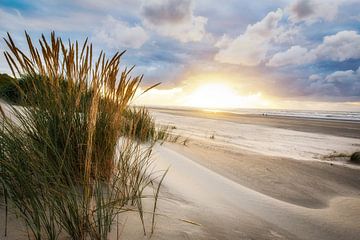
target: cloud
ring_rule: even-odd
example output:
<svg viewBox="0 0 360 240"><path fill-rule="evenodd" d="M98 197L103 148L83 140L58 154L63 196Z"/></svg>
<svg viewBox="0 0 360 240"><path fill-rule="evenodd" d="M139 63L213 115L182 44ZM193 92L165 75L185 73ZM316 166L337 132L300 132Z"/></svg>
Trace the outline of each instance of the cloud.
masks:
<svg viewBox="0 0 360 240"><path fill-rule="evenodd" d="M360 36L357 32L353 31L341 31L334 35L328 36L325 37L322 44L312 51L316 54L318 58L325 59L329 59L335 61L342 61L350 59L356 59L360 58Z"/></svg>
<svg viewBox="0 0 360 240"><path fill-rule="evenodd" d="M225 33L215 44L214 46L218 48L225 48L230 45L230 43L234 40L232 39L227 35Z"/></svg>
<svg viewBox="0 0 360 240"><path fill-rule="evenodd" d="M37 16L33 16L25 15L18 10L5 10L0 8L0 23L1 29L5 29L11 31L22 30L37 30L42 31L46 30L67 31L77 31L80 29L83 31L91 30L98 22L99 18L90 14L78 12L69 12L65 15L56 16L56 15Z"/></svg>
<svg viewBox="0 0 360 240"><path fill-rule="evenodd" d="M290 21L297 22L304 21L308 23L313 23L317 21L323 20L330 21L334 20L338 13L339 6L345 1L343 0L297 0L288 7L289 17Z"/></svg>
<svg viewBox="0 0 360 240"><path fill-rule="evenodd" d="M266 65L268 66L275 67L287 65L298 65L306 63L313 61L314 55L311 55L307 49L296 45L297 46L293 46L289 49L287 51L278 53L273 56Z"/></svg>
<svg viewBox="0 0 360 240"><path fill-rule="evenodd" d="M143 6L143 14L146 19L152 24L157 25L155 24L171 23L175 24L187 21L187 19L191 18L191 0L185 0L183 1L176 1L176 5L174 1L154 2Z"/></svg>
<svg viewBox="0 0 360 240"><path fill-rule="evenodd" d="M142 13L144 25L148 28L154 30L159 34L164 36L171 37L185 43L188 42L196 42L202 40L206 33L205 26L207 22L207 18L200 16L194 16L192 2L189 0L151 0L144 3L142 7Z"/></svg>
<svg viewBox="0 0 360 240"><path fill-rule="evenodd" d="M310 93L321 94L330 96L353 97L359 99L360 95L360 66L357 70L337 71L334 72L325 76L317 75L311 75L309 78L309 85L307 89Z"/></svg>
<svg viewBox="0 0 360 240"><path fill-rule="evenodd" d="M126 13L131 12L135 12L133 11L140 7L141 1L127 0L121 0L121 2L118 0L101 0L103 1L95 0L74 0L70 1L58 0L53 0L50 2L52 2L59 5L60 2L63 6L63 4L70 3L70 6L77 5L76 7L80 7L81 8L94 10L108 12L112 10L126 11ZM41 5L49 4L47 0L38 0L35 2L40 2Z"/></svg>
<svg viewBox="0 0 360 240"><path fill-rule="evenodd" d="M104 48L108 51L129 49L123 60L128 65L137 64L134 74L145 73L146 85L162 81L166 87L177 87L186 77L204 74L211 76L219 72L225 73L217 81L234 76L231 81L236 82L241 78L241 89L249 92L259 90L271 96L299 98L323 99L333 101L349 94L356 95L353 84L359 76L357 68L360 60L359 41L360 30L356 24L359 19L359 0L315 0L271 1L263 0L250 2L243 0L224 2L220 1L212 2L205 0L122 0L118 5L118 0L98 0L52 1L40 0L26 3L27 7L19 7L15 4L0 4L0 32L3 36L7 31L11 32L15 40L21 47L25 44L22 32L25 28L36 39L42 31L47 36L48 31L55 30L60 37L80 40L90 35L97 51ZM4 72L6 60L0 62L0 70ZM293 65L287 68L275 68L286 65ZM201 41L201 44L183 43ZM264 67L266 63L274 68ZM204 82L209 81L207 76ZM239 14L240 9L244 14Z"/></svg>
<svg viewBox="0 0 360 240"><path fill-rule="evenodd" d="M291 12L292 13L294 14L293 17L298 19L302 19L310 16L314 14L314 10L312 4L310 0L298 0L292 4L290 8Z"/></svg>
<svg viewBox="0 0 360 240"><path fill-rule="evenodd" d="M325 81L331 83L350 83L358 81L359 83L360 79L360 66L357 70L353 71L354 70L341 71L337 71L330 74L326 76ZM359 94L360 92L360 91L358 92Z"/></svg>
<svg viewBox="0 0 360 240"><path fill-rule="evenodd" d="M267 64L268 66L277 67L287 65L297 65L308 64L313 62L317 60L321 60L344 61L351 59L360 59L360 36L357 32L353 31L342 31L335 34L336 35L325 36L322 43L313 49L309 50L300 46L293 46L289 49L283 52L276 53L269 61Z"/></svg>
<svg viewBox="0 0 360 240"><path fill-rule="evenodd" d="M277 11L268 13L262 20L252 25L249 25L244 33L231 41L225 37L224 37L214 45L220 47L221 47L219 51L215 56L215 60L224 63L238 64L240 65L253 66L257 65L264 60L268 51L270 47L270 43L273 39L273 38L279 34L279 29L278 25L283 15L283 11L279 8Z"/></svg>
<svg viewBox="0 0 360 240"><path fill-rule="evenodd" d="M101 42L105 44L110 48L139 48L149 39L148 35L142 27L137 25L133 26L130 26L126 23L118 20L111 16L107 16L105 20L102 23L101 27L96 30L93 34L95 40Z"/></svg>
<svg viewBox="0 0 360 240"><path fill-rule="evenodd" d="M275 43L280 44L285 44L289 43L292 44L295 42L299 42L304 41L304 35L301 33L302 29L300 26L296 25L288 24L284 24L284 25L279 27L278 30L278 34L275 36L274 41Z"/></svg>

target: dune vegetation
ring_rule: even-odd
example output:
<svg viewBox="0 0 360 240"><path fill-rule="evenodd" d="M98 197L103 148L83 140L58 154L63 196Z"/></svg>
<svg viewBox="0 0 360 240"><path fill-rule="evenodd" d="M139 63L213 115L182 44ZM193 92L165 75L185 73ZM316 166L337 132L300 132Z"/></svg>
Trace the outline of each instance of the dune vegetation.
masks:
<svg viewBox="0 0 360 240"><path fill-rule="evenodd" d="M351 156L350 158L350 162L355 163L356 163L360 164L360 152L354 152Z"/></svg>
<svg viewBox="0 0 360 240"><path fill-rule="evenodd" d="M11 82L16 86L17 105L10 105L11 114L1 110L0 148L0 182L8 209L21 217L26 224L31 239L57 239L61 238L80 239L106 239L116 223L118 214L128 211L137 211L143 224L138 227L146 233L152 233L153 229L145 229L143 199L150 197L156 205L158 191L167 171L155 172L151 170L153 140L164 139L167 133L165 128L158 130L146 109L134 109L129 106L142 80L142 76L130 77L131 68L120 72L119 63L124 52L118 53L109 58L102 52L95 58L93 54L92 45L86 41L82 44L71 42L66 44L52 32L50 41L43 36L39 41L40 46L36 48L29 35L26 35L28 49L21 51L9 35L5 41L9 50L4 54L16 80ZM144 194L145 189L153 189L152 194ZM156 206L151 213L155 216Z"/></svg>
<svg viewBox="0 0 360 240"><path fill-rule="evenodd" d="M21 87L21 83L7 74L0 74L0 98L12 104L18 104L20 101L21 95L19 89L16 87L19 86Z"/></svg>

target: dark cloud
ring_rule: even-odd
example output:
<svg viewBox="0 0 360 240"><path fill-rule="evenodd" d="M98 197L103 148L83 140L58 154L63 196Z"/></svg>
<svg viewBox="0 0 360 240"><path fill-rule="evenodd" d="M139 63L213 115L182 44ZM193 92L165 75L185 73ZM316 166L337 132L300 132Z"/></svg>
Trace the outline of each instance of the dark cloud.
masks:
<svg viewBox="0 0 360 240"><path fill-rule="evenodd" d="M308 66L287 68L286 70L281 71L270 71L270 68L266 74L267 79L261 79L261 85L262 89L266 89L268 95L291 99L297 99L319 101L317 100L333 102L337 101L341 102L346 101L360 101L360 68L358 64L355 69L348 68L345 70L338 70L334 67L330 69L325 66L323 66L321 70L318 66L313 66L314 68Z"/></svg>
<svg viewBox="0 0 360 240"><path fill-rule="evenodd" d="M188 19L191 17L191 0L164 0L162 1L150 1L145 4L142 9L142 13L146 20L153 24L172 23L178 23Z"/></svg>
<svg viewBox="0 0 360 240"><path fill-rule="evenodd" d="M314 12L314 11L309 0L299 0L301 1L297 1L291 8L292 13L299 19L302 19L307 17L313 14Z"/></svg>
<svg viewBox="0 0 360 240"><path fill-rule="evenodd" d="M292 21L299 22L305 21L310 24L321 21L332 21L336 19L338 15L339 9L346 1L334 0L297 0L292 3L289 8L290 10L290 16L289 16Z"/></svg>
<svg viewBox="0 0 360 240"><path fill-rule="evenodd" d="M307 96L316 96L329 99L328 100L339 98L342 99L360 100L360 66L357 70L336 71L327 75L315 74L311 75L308 79L298 80L298 88L300 92Z"/></svg>

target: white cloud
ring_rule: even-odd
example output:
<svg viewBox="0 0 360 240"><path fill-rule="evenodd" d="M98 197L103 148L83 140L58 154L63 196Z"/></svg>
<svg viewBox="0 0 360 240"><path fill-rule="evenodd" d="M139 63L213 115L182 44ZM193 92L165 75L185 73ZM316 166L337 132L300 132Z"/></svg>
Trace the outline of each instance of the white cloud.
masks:
<svg viewBox="0 0 360 240"><path fill-rule="evenodd" d="M312 81L317 81L322 79L321 75L317 74L312 74L314 75L309 76L309 80Z"/></svg>
<svg viewBox="0 0 360 240"><path fill-rule="evenodd" d="M105 20L102 22L102 26L94 32L94 36L95 40L104 43L111 48L139 48L147 41L149 37L145 31L142 27L137 25L135 26L130 26L126 23L118 20L111 16L107 16Z"/></svg>
<svg viewBox="0 0 360 240"><path fill-rule="evenodd" d="M192 2L189 0L151 0L145 2L142 7L142 12L144 25L150 29L155 30L158 34L174 38L182 42L201 41L206 33L205 26L207 22L207 18L200 16L194 16Z"/></svg>
<svg viewBox="0 0 360 240"><path fill-rule="evenodd" d="M23 15L20 11L16 10L5 10L0 8L0 25L2 29L11 30L9 31L18 30L35 30L46 31L50 30L63 31L76 31L80 29L84 31L93 29L93 26L97 24L99 20L99 16L78 12L70 12L66 15L60 16L31 16Z"/></svg>
<svg viewBox="0 0 360 240"><path fill-rule="evenodd" d="M328 75L325 77L325 81L329 83L355 83L355 81L359 82L360 84L360 66L358 69L354 71L352 70L341 71L337 71ZM360 90L359 93L360 95Z"/></svg>
<svg viewBox="0 0 360 240"><path fill-rule="evenodd" d="M232 39L228 36L228 35L224 34L215 44L214 46L218 48L225 48L234 40Z"/></svg>
<svg viewBox="0 0 360 240"><path fill-rule="evenodd" d="M334 35L328 36L325 37L322 44L312 51L316 54L318 58L324 59L328 59L336 61L342 61L350 59L356 59L360 58L360 36L357 32L353 31L341 31Z"/></svg>
<svg viewBox="0 0 360 240"><path fill-rule="evenodd" d="M298 65L306 63L313 61L314 57L314 55L310 54L307 49L300 46L292 46L291 48L284 52L280 52L274 55L269 61L269 62L265 65L274 67L288 65Z"/></svg>
<svg viewBox="0 0 360 240"><path fill-rule="evenodd" d="M283 15L283 11L279 8L277 11L268 13L262 20L258 22L253 25L249 25L244 33L231 41L224 36L215 46L221 47L219 52L215 56L215 60L224 63L238 64L240 65L253 66L257 65L262 62L265 58L268 51L270 47L270 43L279 33L280 29L278 26L278 24L281 19ZM226 43L227 47L223 45Z"/></svg>
<svg viewBox="0 0 360 240"><path fill-rule="evenodd" d="M322 60L343 61L351 59L360 59L360 36L357 32L353 31L342 31L332 35L324 37L323 42L319 45L311 50L298 46L294 46L287 50L283 52L276 53L269 61L267 64L269 66L275 66L273 67L288 65L296 65L307 64L313 62L317 60Z"/></svg>
<svg viewBox="0 0 360 240"><path fill-rule="evenodd" d="M0 25L2 30L11 31L25 30L32 31L50 31L55 30L59 32L62 31L85 31L92 32L95 40L105 44L109 47L114 48L140 48L149 38L143 27L137 25L135 26L130 26L126 23L118 20L111 16L104 17L98 14L79 12L68 12L64 15L53 15L49 16L25 15L21 12L17 10L5 10L0 8Z"/></svg>
<svg viewBox="0 0 360 240"><path fill-rule="evenodd" d="M292 24L288 24L287 22L278 27L278 33L274 38L274 42L278 44L292 44L305 41L304 35L302 34L303 26Z"/></svg>

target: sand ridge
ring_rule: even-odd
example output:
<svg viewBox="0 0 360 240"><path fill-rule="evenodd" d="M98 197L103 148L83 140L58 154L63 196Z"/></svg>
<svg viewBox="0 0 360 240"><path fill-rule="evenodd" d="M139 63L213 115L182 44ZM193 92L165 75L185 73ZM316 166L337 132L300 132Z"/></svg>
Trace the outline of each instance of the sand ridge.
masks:
<svg viewBox="0 0 360 240"><path fill-rule="evenodd" d="M222 232L226 234L216 239L235 239L240 236L238 232L247 233L255 239L350 239L356 239L360 231L354 223L360 218L356 211L348 211L346 215L341 209L347 208L349 202L355 206L360 206L360 197L344 197L337 201L333 200L328 207L319 209L309 208L277 199L243 186L220 175L198 164L181 154L167 147L160 147L156 149L156 161L161 167L172 166L164 186L171 186L172 191L196 204L199 210L194 220L203 223L207 230L211 232L213 236ZM248 228L248 222L253 222L253 228ZM222 224L216 225L219 220ZM276 234L272 236L271 232Z"/></svg>

